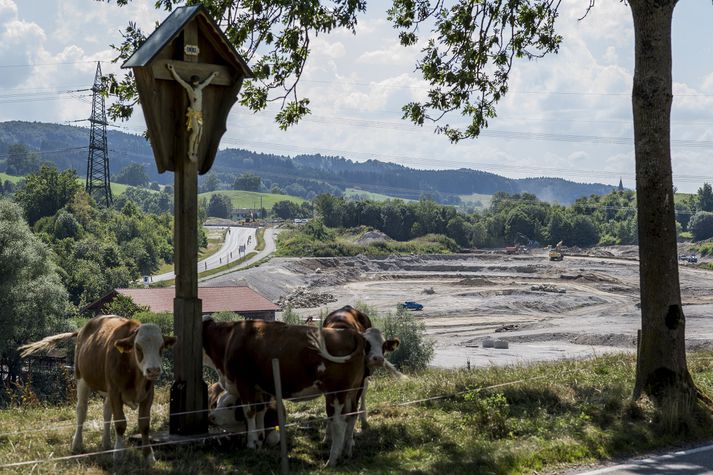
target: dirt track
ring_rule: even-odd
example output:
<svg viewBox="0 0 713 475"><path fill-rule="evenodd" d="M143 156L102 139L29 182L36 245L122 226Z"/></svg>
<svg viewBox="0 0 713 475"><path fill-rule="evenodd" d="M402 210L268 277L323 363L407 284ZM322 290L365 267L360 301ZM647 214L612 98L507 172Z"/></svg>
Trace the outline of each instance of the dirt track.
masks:
<svg viewBox="0 0 713 475"><path fill-rule="evenodd" d="M429 335L436 340L435 366L463 367L469 359L471 365L506 364L556 358L585 356L597 353L634 350L636 332L640 324L638 284L638 262L630 257L636 256L636 248L623 247L603 253L604 257L567 257L561 262L550 262L543 252L519 257L487 252L466 255L371 258L274 259L261 267L224 276L203 285L233 285L242 280L274 301L304 285L313 294L332 294L337 301L316 308L296 309L303 315L318 315L320 311L362 301L382 312L393 311L398 301L415 300L424 305L424 310L412 314L425 322ZM706 321L713 308L713 273L681 265L681 283L689 347L713 347L713 326ZM481 340L487 336L509 340L510 349L481 348Z"/></svg>

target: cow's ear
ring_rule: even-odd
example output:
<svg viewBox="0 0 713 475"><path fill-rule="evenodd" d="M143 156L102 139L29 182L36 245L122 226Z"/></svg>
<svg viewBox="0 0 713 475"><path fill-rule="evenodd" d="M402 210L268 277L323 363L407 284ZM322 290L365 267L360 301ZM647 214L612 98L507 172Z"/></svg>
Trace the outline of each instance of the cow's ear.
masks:
<svg viewBox="0 0 713 475"><path fill-rule="evenodd" d="M119 340L114 343L115 348L122 353L127 352L132 350L134 345L134 336L130 336Z"/></svg>
<svg viewBox="0 0 713 475"><path fill-rule="evenodd" d="M383 345L383 351L386 352L391 352L395 351L398 347L400 343L400 340L397 336L396 338L388 340L385 341Z"/></svg>
<svg viewBox="0 0 713 475"><path fill-rule="evenodd" d="M137 333L137 329L134 329L128 336L115 342L114 345L117 350L122 353L130 351L133 349L135 338Z"/></svg>
<svg viewBox="0 0 713 475"><path fill-rule="evenodd" d="M172 346L176 343L177 339L175 336L168 336L164 335L163 338L163 342L164 348L168 348Z"/></svg>

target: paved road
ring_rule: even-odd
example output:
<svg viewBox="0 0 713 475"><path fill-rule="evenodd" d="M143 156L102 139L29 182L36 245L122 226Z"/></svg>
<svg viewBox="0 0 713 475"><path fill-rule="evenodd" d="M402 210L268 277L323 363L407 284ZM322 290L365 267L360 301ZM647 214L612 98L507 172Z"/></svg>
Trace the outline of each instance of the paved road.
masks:
<svg viewBox="0 0 713 475"><path fill-rule="evenodd" d="M264 233L265 247L264 249L251 258L241 263L239 267L230 269L202 278L199 277L199 281L203 282L235 272L245 268L275 252L276 248L276 244L275 239L280 230L273 228L266 228ZM253 241L256 239L253 236ZM253 247L250 249L254 249L254 245Z"/></svg>
<svg viewBox="0 0 713 475"><path fill-rule="evenodd" d="M630 460L625 463L588 471L570 472L571 475L640 475L683 474L713 474L713 445L707 445L684 450L676 451L665 454Z"/></svg>
<svg viewBox="0 0 713 475"><path fill-rule="evenodd" d="M245 253L249 253L255 248L257 241L255 234L257 229L244 227L230 226L226 235L226 239L219 251L198 263L198 272L201 272L223 266L230 261L236 260L244 254L239 253L239 246L246 245ZM151 277L151 282L157 282L165 280L170 280L175 278L175 273L173 271ZM210 228L225 229L227 226L212 226Z"/></svg>

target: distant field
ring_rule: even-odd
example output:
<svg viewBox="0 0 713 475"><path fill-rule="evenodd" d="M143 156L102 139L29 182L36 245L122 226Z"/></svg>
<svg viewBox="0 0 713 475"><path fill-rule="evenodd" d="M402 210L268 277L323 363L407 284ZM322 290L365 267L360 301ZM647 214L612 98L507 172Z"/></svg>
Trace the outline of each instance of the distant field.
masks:
<svg viewBox="0 0 713 475"><path fill-rule="evenodd" d="M271 209L274 204L280 201L290 201L299 205L307 200L294 196L288 195L265 193L236 190L217 190L219 191L209 192L199 194L199 200L205 197L208 201L213 194L220 194L230 197L233 208L259 208L262 196L262 206L266 209Z"/></svg>
<svg viewBox="0 0 713 475"><path fill-rule="evenodd" d="M490 206L492 195L474 193L469 195L459 195L463 203L467 204L470 203L481 202L482 206L486 208Z"/></svg>
<svg viewBox="0 0 713 475"><path fill-rule="evenodd" d="M695 195L695 193L684 193L678 192L674 194L674 199L675 203L680 203L685 201L691 196Z"/></svg>
<svg viewBox="0 0 713 475"><path fill-rule="evenodd" d="M112 196L119 196L124 193L129 186L124 184L115 183L111 183ZM22 176L17 176L9 175L5 173L0 173L0 180L4 181L9 180L10 182L17 183L25 178ZM77 180L84 188L85 182L85 178L79 177L78 176ZM152 190L147 190L148 191L154 191Z"/></svg>
<svg viewBox="0 0 713 475"><path fill-rule="evenodd" d="M344 197L351 198L357 196L366 197L366 199L379 202L388 200L399 199L406 202L412 202L417 200L407 199L371 192L364 190L353 188L348 188L345 190Z"/></svg>
<svg viewBox="0 0 713 475"><path fill-rule="evenodd" d="M17 183L24 178L20 176L15 176L9 175L5 173L0 173L0 178L4 183L7 179L8 180L13 183Z"/></svg>

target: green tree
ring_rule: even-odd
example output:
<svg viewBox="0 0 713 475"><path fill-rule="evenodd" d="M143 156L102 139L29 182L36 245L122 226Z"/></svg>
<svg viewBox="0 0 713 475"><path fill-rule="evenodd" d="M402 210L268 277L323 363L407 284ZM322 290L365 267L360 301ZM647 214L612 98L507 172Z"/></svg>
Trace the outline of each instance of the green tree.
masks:
<svg viewBox="0 0 713 475"><path fill-rule="evenodd" d="M698 189L696 197L697 201L697 209L703 211L709 212L713 211L713 189L710 184L704 183L702 187Z"/></svg>
<svg viewBox="0 0 713 475"><path fill-rule="evenodd" d="M23 217L21 207L7 200L0 200L0 291L0 363L9 368L9 378L5 381L0 381L0 385L16 381L20 370L20 362L16 349L22 343L45 336L58 326L68 308L67 294L60 281L59 275L48 248L37 237L33 235Z"/></svg>
<svg viewBox="0 0 713 475"><path fill-rule="evenodd" d="M32 151L24 144L13 144L8 147L8 153L6 163L6 172L11 175L20 176L36 171L40 166L38 156L36 152Z"/></svg>
<svg viewBox="0 0 713 475"><path fill-rule="evenodd" d="M46 216L52 216L71 201L76 193L81 190L81 186L77 180L76 172L72 170L58 171L56 167L43 165L37 172L32 173L26 177L24 186L16 191L14 198L23 208L28 222L32 225L40 218Z"/></svg>
<svg viewBox="0 0 713 475"><path fill-rule="evenodd" d="M693 235L694 239L698 241L713 237L713 212L699 211L691 218L689 225L689 229Z"/></svg>
<svg viewBox="0 0 713 475"><path fill-rule="evenodd" d="M342 225L344 202L343 198L336 197L330 194L319 194L313 201L314 207L318 216L320 216L325 225L329 227L341 227Z"/></svg>
<svg viewBox="0 0 713 475"><path fill-rule="evenodd" d="M232 210L232 204L229 196L217 193L212 195L211 196L207 208L207 215L212 217L225 218L229 218Z"/></svg>
<svg viewBox="0 0 713 475"><path fill-rule="evenodd" d="M251 173L244 173L237 177L232 187L237 190L252 191L256 192L260 190L261 178L258 176Z"/></svg>
<svg viewBox="0 0 713 475"><path fill-rule="evenodd" d="M220 184L220 183L217 177L214 173L209 173L205 178L202 183L201 192L211 192L217 190Z"/></svg>
<svg viewBox="0 0 713 475"><path fill-rule="evenodd" d="M139 163L131 163L120 170L113 178L114 182L140 187L148 187L149 179L144 165Z"/></svg>
<svg viewBox="0 0 713 475"><path fill-rule="evenodd" d="M278 202L273 205L271 212L276 216L282 219L293 219L302 216L302 211L299 205L288 200L284 200Z"/></svg>
<svg viewBox="0 0 713 475"><path fill-rule="evenodd" d="M150 312L150 307L136 304L131 297L118 293L117 293L115 297L108 303L102 307L102 313L108 315L117 315L129 318L133 318L136 314L144 312Z"/></svg>

